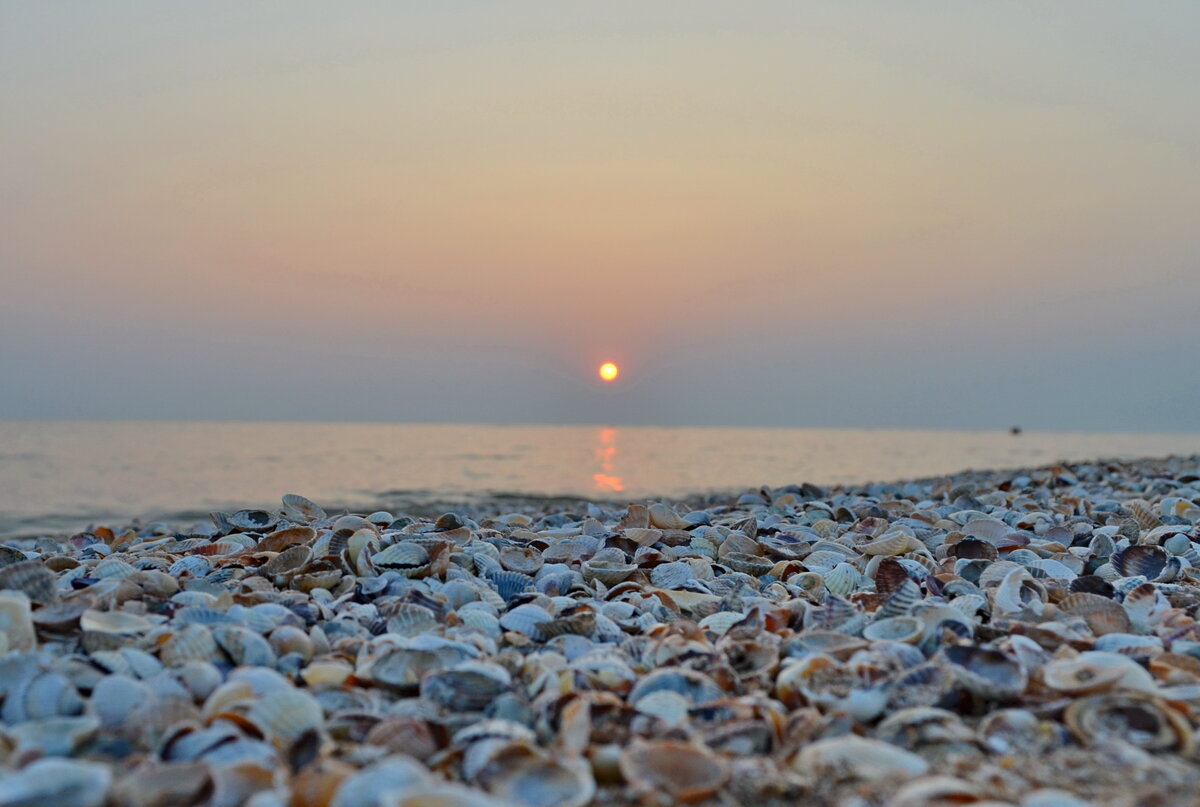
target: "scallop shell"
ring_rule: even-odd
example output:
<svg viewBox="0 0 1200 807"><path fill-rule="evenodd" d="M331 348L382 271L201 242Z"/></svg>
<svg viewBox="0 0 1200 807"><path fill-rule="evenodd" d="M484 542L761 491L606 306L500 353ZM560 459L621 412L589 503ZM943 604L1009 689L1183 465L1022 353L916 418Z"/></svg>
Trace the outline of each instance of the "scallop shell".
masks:
<svg viewBox="0 0 1200 807"><path fill-rule="evenodd" d="M843 597L850 595L863 588L864 584L868 578L849 563L841 562L823 576L824 584L830 593Z"/></svg>
<svg viewBox="0 0 1200 807"><path fill-rule="evenodd" d="M698 746L680 742L664 741L645 742L639 741L627 747L620 755L620 771L635 791L649 794L661 793L678 803L689 803L702 800L717 792L729 778L729 767L723 759Z"/></svg>
<svg viewBox="0 0 1200 807"><path fill-rule="evenodd" d="M389 546L371 557L373 564L379 569L396 571L407 577L417 577L422 575L428 570L430 563L430 556L424 546L411 541L403 541Z"/></svg>
<svg viewBox="0 0 1200 807"><path fill-rule="evenodd" d="M1118 551L1113 554L1110 561L1120 575L1126 577L1140 576L1150 580L1157 578L1164 570L1169 556L1167 552L1158 546L1145 544L1137 544Z"/></svg>
<svg viewBox="0 0 1200 807"><path fill-rule="evenodd" d="M25 560L0 567L0 590L10 590L22 592L34 603L45 604L52 602L58 598L55 574L37 560Z"/></svg>
<svg viewBox="0 0 1200 807"><path fill-rule="evenodd" d="M270 693L254 704L247 716L277 748L284 750L289 749L307 733L321 731L324 723L324 713L320 704L312 695L296 689L286 688Z"/></svg>
<svg viewBox="0 0 1200 807"><path fill-rule="evenodd" d="M892 556L901 555L913 549L919 548L920 544L910 535L899 531L887 533L875 539L856 546L857 549L867 555Z"/></svg>
<svg viewBox="0 0 1200 807"><path fill-rule="evenodd" d="M1125 633L1130 632L1132 624L1124 608L1118 603L1101 595L1084 592L1078 592L1067 595L1058 605L1066 613L1083 618L1096 636L1117 632Z"/></svg>
<svg viewBox="0 0 1200 807"><path fill-rule="evenodd" d="M220 651L211 631L208 627L201 625L189 625L169 636L159 647L159 658L166 667L175 667L192 660L206 661L221 658Z"/></svg>

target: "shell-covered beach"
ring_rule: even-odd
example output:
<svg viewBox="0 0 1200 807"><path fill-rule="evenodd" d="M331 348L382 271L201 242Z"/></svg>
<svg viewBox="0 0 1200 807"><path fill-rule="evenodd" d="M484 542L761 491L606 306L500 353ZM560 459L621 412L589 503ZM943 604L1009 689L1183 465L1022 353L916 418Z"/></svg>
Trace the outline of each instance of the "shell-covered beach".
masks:
<svg viewBox="0 0 1200 807"><path fill-rule="evenodd" d="M200 524L108 524L75 535L8 541L0 549L0 807L133 805L458 807L568 805L1009 805L1047 807L1200 803L1196 740L1200 703L1200 456L1129 462L1098 462L854 487L790 486L688 501L531 506L516 513L482 503L429 519L398 512L330 513L304 496L286 494L277 509L216 513Z"/></svg>

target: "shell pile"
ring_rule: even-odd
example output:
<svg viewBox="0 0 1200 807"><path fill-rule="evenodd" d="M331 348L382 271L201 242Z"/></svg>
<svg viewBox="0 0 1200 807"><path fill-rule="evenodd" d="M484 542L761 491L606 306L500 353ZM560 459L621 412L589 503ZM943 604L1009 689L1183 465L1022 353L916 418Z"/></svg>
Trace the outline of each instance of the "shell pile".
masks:
<svg viewBox="0 0 1200 807"><path fill-rule="evenodd" d="M1196 735L1200 706L1200 458L1100 463L830 490L808 485L754 491L735 498L524 513L475 508L429 520L390 513L330 514L303 496L287 495L278 509L213 514L212 522L180 528L157 523L0 545L0 805L283 807L690 804L1009 805L1036 807L1194 803L1200 790Z"/></svg>

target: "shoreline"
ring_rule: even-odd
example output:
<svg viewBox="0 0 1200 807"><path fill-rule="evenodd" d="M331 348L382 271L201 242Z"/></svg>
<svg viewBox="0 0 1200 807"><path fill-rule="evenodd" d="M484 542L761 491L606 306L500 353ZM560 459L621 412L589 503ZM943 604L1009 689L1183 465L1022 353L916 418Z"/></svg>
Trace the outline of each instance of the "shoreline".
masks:
<svg viewBox="0 0 1200 807"><path fill-rule="evenodd" d="M1168 794L1200 793L1196 737L1200 703L1200 456L994 470L830 488L805 485L632 504L557 497L499 498L436 511L342 514L295 495L271 511L236 510L193 525L114 525L59 538L0 539L0 698L1 806L31 794L68 805L175 800L277 807L303 792L330 792L334 807L371 794L399 806L440 788L457 805L674 803L911 805L973 801L1031 807L1181 803Z"/></svg>

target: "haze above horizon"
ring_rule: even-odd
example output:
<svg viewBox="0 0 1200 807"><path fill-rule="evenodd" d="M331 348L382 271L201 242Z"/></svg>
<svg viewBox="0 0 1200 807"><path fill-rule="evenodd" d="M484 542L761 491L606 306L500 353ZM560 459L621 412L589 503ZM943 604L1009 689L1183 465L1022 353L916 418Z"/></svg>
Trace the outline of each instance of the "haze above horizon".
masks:
<svg viewBox="0 0 1200 807"><path fill-rule="evenodd" d="M582 423L1154 431L1200 431L1200 90L1200 5L1188 2L1011 4L757 3L748 11L709 1L674 8L642 3L378 4L81 2L0 6L0 417ZM610 360L621 367L615 382L600 381L596 368Z"/></svg>

